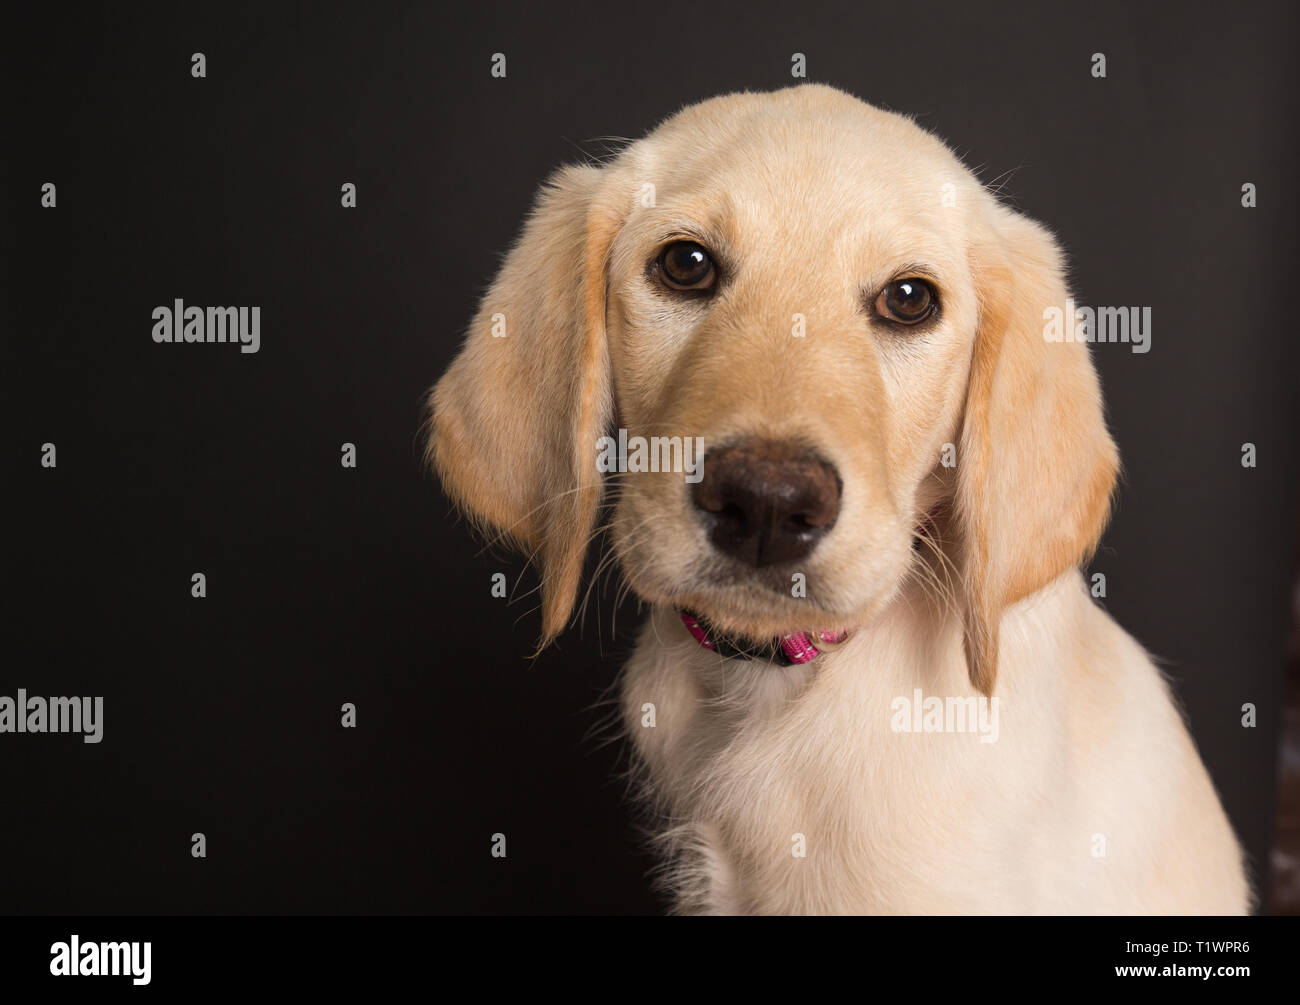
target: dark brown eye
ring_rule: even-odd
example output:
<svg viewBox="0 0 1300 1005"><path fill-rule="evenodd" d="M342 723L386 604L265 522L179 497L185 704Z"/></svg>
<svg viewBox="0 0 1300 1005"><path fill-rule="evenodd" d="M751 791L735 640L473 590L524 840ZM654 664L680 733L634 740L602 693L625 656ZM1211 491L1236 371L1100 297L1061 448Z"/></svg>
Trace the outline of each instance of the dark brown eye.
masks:
<svg viewBox="0 0 1300 1005"><path fill-rule="evenodd" d="M696 242L680 241L668 245L662 252L659 260L660 272L666 286L679 290L706 290L712 288L716 279L716 272L713 261L706 249Z"/></svg>
<svg viewBox="0 0 1300 1005"><path fill-rule="evenodd" d="M928 281L917 278L905 278L892 281L882 290L875 302L874 307L879 316L905 325L914 325L929 318L938 308L938 293Z"/></svg>

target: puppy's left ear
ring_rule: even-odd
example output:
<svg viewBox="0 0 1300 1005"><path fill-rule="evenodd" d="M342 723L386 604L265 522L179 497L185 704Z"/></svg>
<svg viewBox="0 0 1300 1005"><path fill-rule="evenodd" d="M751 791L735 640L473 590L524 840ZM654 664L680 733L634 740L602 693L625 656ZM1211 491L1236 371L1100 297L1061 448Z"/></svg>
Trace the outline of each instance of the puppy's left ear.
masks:
<svg viewBox="0 0 1300 1005"><path fill-rule="evenodd" d="M989 207L989 232L972 253L972 266L981 298L981 315L973 355L957 467L956 513L960 530L965 601L965 648L971 683L985 695L991 695L997 675L999 622L1006 608L1038 590L1092 555L1107 521L1119 464L1116 447L1106 428L1099 384L1086 342L1049 341L1045 336L1047 308L1065 311L1067 293L1060 250L1049 232L1033 222L998 205Z"/></svg>

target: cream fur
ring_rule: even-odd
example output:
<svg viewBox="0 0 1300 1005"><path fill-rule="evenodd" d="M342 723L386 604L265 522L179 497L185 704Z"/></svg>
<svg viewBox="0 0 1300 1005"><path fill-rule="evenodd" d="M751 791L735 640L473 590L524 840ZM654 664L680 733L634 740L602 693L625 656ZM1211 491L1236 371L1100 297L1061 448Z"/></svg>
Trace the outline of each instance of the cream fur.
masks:
<svg viewBox="0 0 1300 1005"><path fill-rule="evenodd" d="M1140 647L1091 601L1078 573L1073 570L1006 613L1002 625L999 740L983 745L972 734L891 732L891 701L921 686L928 695L971 695L957 621L919 599L897 602L841 650L823 655L810 671L719 660L682 633L671 612L656 612L625 672L622 691L625 724L643 761L647 791L666 824L667 879L682 911L710 913L1233 914L1247 910L1248 894L1235 838L1163 681ZM806 836L806 858L793 856L792 834ZM656 727L641 726L645 703L656 706ZM1098 834L1105 836L1105 857L1094 856Z"/></svg>
<svg viewBox="0 0 1300 1005"><path fill-rule="evenodd" d="M1103 531L1118 467L1087 345L1045 341L1042 310L1067 298L1062 254L1047 230L1001 206L939 141L910 122L827 87L806 85L772 93L730 95L687 108L605 165L563 169L550 180L474 320L464 349L431 394L430 456L450 494L474 517L530 553L543 575L543 644L568 623L601 504L610 506L613 552L628 583L653 611L623 678L623 708L679 911L710 913L1241 913L1251 905L1237 842L1162 677L1140 647L1091 601L1078 572ZM770 575L740 575L713 553L679 473L625 475L610 484L595 471L596 439L617 422L634 434L795 440L814 446L838 468L845 486L838 522L801 567L809 586L802 599ZM760 637L809 628L849 628L850 642L803 668L725 661L696 645L673 615L687 606L726 630ZM996 697L1001 715L996 743L966 733L904 733L891 729L891 704L919 688L930 697ZM923 335L889 331L863 308L872 290L919 264L938 279L943 312ZM721 264L723 281L712 298L677 298L656 285L647 268L661 247L685 235L704 244ZM937 514L919 552L912 543L925 514ZM956 468L938 463L946 443L956 446ZM791 335L796 313L807 334Z"/></svg>

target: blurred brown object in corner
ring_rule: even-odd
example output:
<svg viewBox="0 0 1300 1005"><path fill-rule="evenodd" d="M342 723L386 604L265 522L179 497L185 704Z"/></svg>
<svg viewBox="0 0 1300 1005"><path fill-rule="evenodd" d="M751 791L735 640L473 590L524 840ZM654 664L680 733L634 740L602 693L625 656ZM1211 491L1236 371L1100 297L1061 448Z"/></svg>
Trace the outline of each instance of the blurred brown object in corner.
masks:
<svg viewBox="0 0 1300 1005"><path fill-rule="evenodd" d="M1275 836L1271 858L1271 888L1269 892L1270 914L1300 915L1300 570L1292 592L1292 628L1288 656L1288 670L1285 685L1282 733L1279 750L1278 795Z"/></svg>

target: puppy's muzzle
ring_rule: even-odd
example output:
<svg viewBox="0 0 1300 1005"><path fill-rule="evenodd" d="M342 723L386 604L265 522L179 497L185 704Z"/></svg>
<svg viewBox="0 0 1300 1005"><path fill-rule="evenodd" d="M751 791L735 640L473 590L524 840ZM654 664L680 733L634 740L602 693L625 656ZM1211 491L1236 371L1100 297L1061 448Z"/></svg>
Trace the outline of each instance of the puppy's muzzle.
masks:
<svg viewBox="0 0 1300 1005"><path fill-rule="evenodd" d="M703 462L703 478L692 488L693 503L709 531L711 543L718 551L745 564L757 567L789 563L806 557L837 520L843 483L834 467L801 445L777 441L747 441L709 451Z"/></svg>

